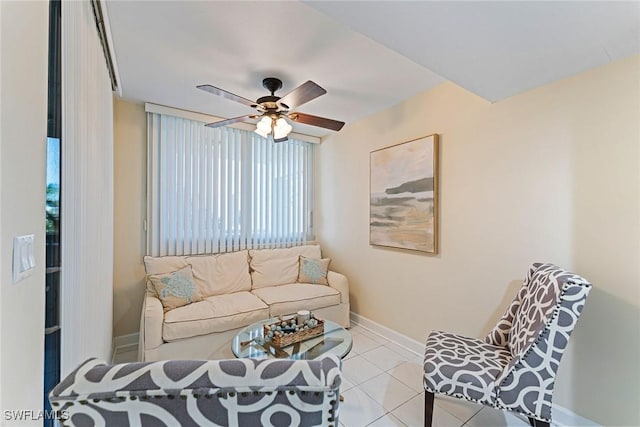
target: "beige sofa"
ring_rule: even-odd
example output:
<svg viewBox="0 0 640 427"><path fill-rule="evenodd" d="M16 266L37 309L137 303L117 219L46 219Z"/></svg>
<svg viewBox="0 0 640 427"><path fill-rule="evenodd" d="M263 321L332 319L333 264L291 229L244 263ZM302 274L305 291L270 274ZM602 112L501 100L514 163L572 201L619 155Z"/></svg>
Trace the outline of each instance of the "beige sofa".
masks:
<svg viewBox="0 0 640 427"><path fill-rule="evenodd" d="M304 309L313 311L320 318L331 320L345 327L349 327L349 296L348 281L344 275L329 270L327 278L329 286L297 282L300 256L321 259L321 251L319 245L307 245L283 249L247 250L216 255L145 257L144 262L147 275L167 274L191 264L195 284L204 298L200 301L164 312L162 304L148 280L141 316L139 347L139 361L150 361L176 359L219 359L232 357L230 342L238 331L249 324L275 316L293 313Z"/></svg>

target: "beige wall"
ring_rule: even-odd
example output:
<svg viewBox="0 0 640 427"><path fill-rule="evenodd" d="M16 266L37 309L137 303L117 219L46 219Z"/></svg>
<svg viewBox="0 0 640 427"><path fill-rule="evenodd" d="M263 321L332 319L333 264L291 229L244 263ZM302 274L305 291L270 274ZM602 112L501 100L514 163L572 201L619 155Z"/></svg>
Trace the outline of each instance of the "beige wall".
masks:
<svg viewBox="0 0 640 427"><path fill-rule="evenodd" d="M604 425L640 425L640 399L637 390L640 378L640 336L638 332L640 299L640 58L631 58L492 104L448 82L383 112L349 125L322 143L319 150L319 237L324 253L332 258L332 266L350 278L352 310L423 343L430 329L442 329L481 338L503 312L531 261L548 261L569 268L591 280L595 286L560 370L555 397L557 403ZM372 150L435 133L440 134L440 255L432 256L368 245L369 198L369 154Z"/></svg>
<svg viewBox="0 0 640 427"><path fill-rule="evenodd" d="M0 425L14 425L5 420L4 410L42 410L44 355L45 220L45 181L47 112L48 2L12 2L0 1L0 185L0 360ZM12 284L12 257L13 237L25 234L35 234L35 249L36 267L33 275L16 284ZM42 425L42 421L34 421L20 423L20 425Z"/></svg>
<svg viewBox="0 0 640 427"><path fill-rule="evenodd" d="M143 104L136 104L114 98L114 278L114 294L113 307L114 337L138 332L144 289L144 271L143 258L146 246L146 236L143 225L146 215L146 115Z"/></svg>
<svg viewBox="0 0 640 427"><path fill-rule="evenodd" d="M492 326L514 294L530 261L551 261L587 277L595 286L560 370L555 402L604 425L640 425L640 399L635 388L640 381L640 338L636 330L640 317L640 57L622 61L492 104L448 82L381 113L348 126L319 146L318 167L319 239L334 268L350 276L352 310L422 342L431 329L442 329L480 337ZM373 247L368 244L369 151L433 133L441 134L440 256L431 257L412 252ZM145 237L142 225L145 215L146 120L143 106L119 100L114 102L115 182L114 337L137 332L143 292ZM604 399L601 390L613 390Z"/></svg>

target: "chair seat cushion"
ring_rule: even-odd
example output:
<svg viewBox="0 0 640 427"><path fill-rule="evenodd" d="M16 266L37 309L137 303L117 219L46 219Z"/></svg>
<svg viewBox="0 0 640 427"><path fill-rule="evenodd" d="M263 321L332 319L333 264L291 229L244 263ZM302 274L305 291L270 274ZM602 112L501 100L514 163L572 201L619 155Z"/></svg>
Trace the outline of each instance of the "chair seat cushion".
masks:
<svg viewBox="0 0 640 427"><path fill-rule="evenodd" d="M257 297L249 292L236 292L231 294L210 296L201 301L166 312L163 327L163 339L167 342L190 337L218 332L222 332L246 326L258 321L269 317L269 308Z"/></svg>
<svg viewBox="0 0 640 427"><path fill-rule="evenodd" d="M495 381L513 357L507 348L486 343L482 340L434 330L427 339L424 362L424 388L433 393L441 393L463 398L491 405L495 400Z"/></svg>
<svg viewBox="0 0 640 427"><path fill-rule="evenodd" d="M255 289L251 292L269 305L271 312L271 316L285 315L295 313L300 310L311 310L340 304L340 293L334 288L328 286L300 283L294 283L292 284Z"/></svg>

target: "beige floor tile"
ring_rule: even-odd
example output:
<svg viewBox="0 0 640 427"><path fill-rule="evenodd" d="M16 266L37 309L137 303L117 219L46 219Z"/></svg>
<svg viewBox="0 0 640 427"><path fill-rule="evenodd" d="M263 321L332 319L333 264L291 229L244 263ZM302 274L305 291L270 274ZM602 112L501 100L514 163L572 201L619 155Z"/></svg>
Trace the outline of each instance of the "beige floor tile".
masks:
<svg viewBox="0 0 640 427"><path fill-rule="evenodd" d="M361 356L368 360L376 366L384 371L386 371L408 361L405 357L393 351L386 346L380 346L361 354Z"/></svg>
<svg viewBox="0 0 640 427"><path fill-rule="evenodd" d="M342 369L343 376L347 378L353 385L358 385L384 372L365 359L361 356L356 356L343 362Z"/></svg>
<svg viewBox="0 0 640 427"><path fill-rule="evenodd" d="M424 370L421 363L413 362L405 362L389 370L388 373L418 392L424 392L423 381Z"/></svg>
<svg viewBox="0 0 640 427"><path fill-rule="evenodd" d="M386 414L388 415L383 416L367 426L368 427L403 427L407 426L398 419L390 414Z"/></svg>
<svg viewBox="0 0 640 427"><path fill-rule="evenodd" d="M386 414L385 409L377 403L363 391L356 387L343 393L344 401L340 402L339 411L339 421L345 427L364 427Z"/></svg>
<svg viewBox="0 0 640 427"><path fill-rule="evenodd" d="M527 419L511 412L503 411L489 407L483 407L480 411L465 424L465 427L485 427L489 426L496 427L517 427L521 426L524 427L530 425Z"/></svg>
<svg viewBox="0 0 640 427"><path fill-rule="evenodd" d="M385 372L384 373L361 384L359 388L365 392L388 411L391 411L409 400L418 394L417 392Z"/></svg>
<svg viewBox="0 0 640 427"><path fill-rule="evenodd" d="M379 342L374 340L364 333L360 333L352 336L353 340L353 347L352 351L358 354L361 354L371 350L381 345Z"/></svg>
<svg viewBox="0 0 640 427"><path fill-rule="evenodd" d="M484 406L463 399L459 399L441 395L436 395L434 404L439 407L442 408L459 419L465 422L478 413Z"/></svg>
<svg viewBox="0 0 640 427"><path fill-rule="evenodd" d="M424 427L424 393L421 393L399 407L392 411L392 414L402 422L410 427ZM461 427L463 422L446 411L440 408L434 408L433 423L433 427Z"/></svg>

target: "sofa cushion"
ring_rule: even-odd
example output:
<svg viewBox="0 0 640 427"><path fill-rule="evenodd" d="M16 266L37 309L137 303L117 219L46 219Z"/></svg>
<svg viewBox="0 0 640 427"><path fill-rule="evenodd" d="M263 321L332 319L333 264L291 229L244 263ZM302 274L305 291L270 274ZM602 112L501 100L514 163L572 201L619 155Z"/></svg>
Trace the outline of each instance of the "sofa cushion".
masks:
<svg viewBox="0 0 640 427"><path fill-rule="evenodd" d="M184 260L192 266L194 278L202 293L205 296L219 295L251 290L251 277L249 273L248 256L248 250L215 255L188 256Z"/></svg>
<svg viewBox="0 0 640 427"><path fill-rule="evenodd" d="M269 317L269 307L257 297L249 292L237 292L230 294L210 296L199 302L195 303L166 312L163 325L163 341L172 341L184 338L218 332L222 332L242 327Z"/></svg>
<svg viewBox="0 0 640 427"><path fill-rule="evenodd" d="M310 283L315 284L328 285L327 274L328 276L329 265L331 260L330 258L322 259L316 259L300 256L299 265L299 272L297 282L302 283Z"/></svg>
<svg viewBox="0 0 640 427"><path fill-rule="evenodd" d="M202 297L194 281L191 266L187 265L177 271L164 274L152 275L147 278L151 283L157 296L160 300L165 311L170 310L196 302L201 301Z"/></svg>
<svg viewBox="0 0 640 427"><path fill-rule="evenodd" d="M152 275L158 275L165 274L177 271L187 266L187 264L183 256L165 256L159 257L145 256L144 259L145 271L147 275L146 280L146 286L147 290L156 293L155 289L152 283L148 278Z"/></svg>
<svg viewBox="0 0 640 427"><path fill-rule="evenodd" d="M278 286L255 289L251 292L256 295L270 307L270 312L271 316L285 315L295 313L300 310L312 310L324 307L340 304L340 293L335 289L328 286L319 286L311 284L296 283Z"/></svg>
<svg viewBox="0 0 640 427"><path fill-rule="evenodd" d="M319 245L306 245L280 249L271 249L249 250L252 282L252 289L296 283L299 269L299 258L301 255L308 258L321 259L321 253Z"/></svg>
<svg viewBox="0 0 640 427"><path fill-rule="evenodd" d="M214 255L182 256L164 256L158 257L144 256L144 262L147 275L153 275L170 273L178 270L188 265L192 266L194 281L200 292L203 296L219 295L242 291L249 291L251 287L251 277L249 273L248 256L248 250ZM148 282L147 289L154 290Z"/></svg>
<svg viewBox="0 0 640 427"><path fill-rule="evenodd" d="M170 273L178 270L188 265L183 256L163 256L159 257L145 256L144 259L145 270L147 275L154 275Z"/></svg>

